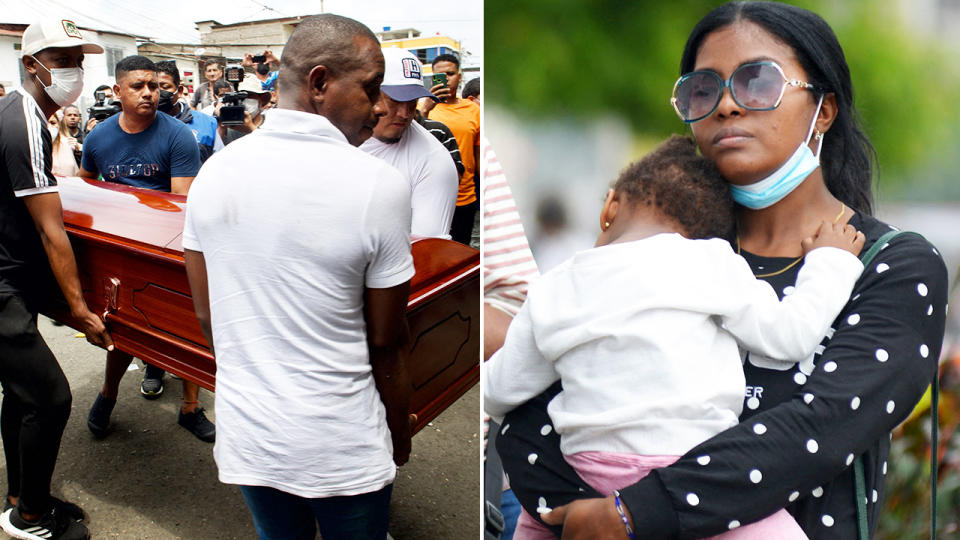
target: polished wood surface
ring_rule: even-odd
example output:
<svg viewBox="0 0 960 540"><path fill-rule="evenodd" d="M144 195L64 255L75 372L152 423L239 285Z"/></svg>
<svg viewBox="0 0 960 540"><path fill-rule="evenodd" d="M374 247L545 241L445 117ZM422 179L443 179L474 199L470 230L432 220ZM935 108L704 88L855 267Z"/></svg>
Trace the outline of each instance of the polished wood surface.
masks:
<svg viewBox="0 0 960 540"><path fill-rule="evenodd" d="M183 262L182 234L186 205L184 196L77 178L59 178L65 224L77 257L85 297L91 310L103 314L117 347L213 391L215 387L216 365L195 316ZM413 343L407 365L413 387L411 410L419 415L418 430L479 381L480 319L480 281L479 252L467 246L443 239L418 239L411 244L415 267L407 313ZM52 308L47 314L70 325L71 321L63 305Z"/></svg>

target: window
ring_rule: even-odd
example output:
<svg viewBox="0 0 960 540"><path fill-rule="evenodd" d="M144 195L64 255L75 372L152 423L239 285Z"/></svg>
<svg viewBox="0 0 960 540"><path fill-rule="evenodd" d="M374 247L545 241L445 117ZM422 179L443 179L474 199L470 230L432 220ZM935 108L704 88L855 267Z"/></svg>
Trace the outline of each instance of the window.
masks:
<svg viewBox="0 0 960 540"><path fill-rule="evenodd" d="M105 47L105 58L107 66L107 74L111 77L115 77L115 71L116 65L124 56L124 51L122 48L114 47Z"/></svg>

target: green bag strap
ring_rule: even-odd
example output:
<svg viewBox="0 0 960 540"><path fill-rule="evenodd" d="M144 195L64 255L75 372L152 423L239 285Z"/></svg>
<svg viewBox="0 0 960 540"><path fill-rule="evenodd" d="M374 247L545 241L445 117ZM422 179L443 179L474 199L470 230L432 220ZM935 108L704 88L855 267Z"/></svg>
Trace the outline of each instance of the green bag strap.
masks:
<svg viewBox="0 0 960 540"><path fill-rule="evenodd" d="M930 462L930 481L931 491L930 498L931 502L930 519L931 524L930 535L931 540L936 540L937 477L938 463L938 406L939 384L939 367L938 365L931 388L931 439ZM858 457L855 463L856 496L858 501L857 513L859 536L860 540L868 540L866 512L866 500L864 476L862 458Z"/></svg>
<svg viewBox="0 0 960 540"><path fill-rule="evenodd" d="M890 230L879 238L865 253L861 254L860 259L865 268L867 267L879 251L895 237L899 235L908 233L907 231L895 230Z"/></svg>
<svg viewBox="0 0 960 540"><path fill-rule="evenodd" d="M931 400L932 442L930 458L931 469L930 473L931 493L931 529L930 536L931 540L935 540L936 530L936 498L937 476L938 446L938 405L939 383L939 365L931 386ZM867 500L865 486L865 477L862 456L857 456L854 465L855 487L855 498L857 505L857 517L858 535L860 540L869 540L869 531L866 508ZM883 235L860 257L865 269L881 249L895 237L901 234L917 234L898 230L891 230Z"/></svg>
<svg viewBox="0 0 960 540"><path fill-rule="evenodd" d="M931 447L930 462L931 468L930 473L931 495L931 527L930 536L931 540L936 540L936 522L937 494L938 450L939 446L938 441L938 405L939 383L939 363L934 375L934 381L932 385L931 400Z"/></svg>
<svg viewBox="0 0 960 540"><path fill-rule="evenodd" d="M855 461L854 467L855 481L855 496L857 503L857 516L858 536L859 540L869 540L869 532L866 508L867 499L865 489L865 481L864 468L862 456L858 456Z"/></svg>

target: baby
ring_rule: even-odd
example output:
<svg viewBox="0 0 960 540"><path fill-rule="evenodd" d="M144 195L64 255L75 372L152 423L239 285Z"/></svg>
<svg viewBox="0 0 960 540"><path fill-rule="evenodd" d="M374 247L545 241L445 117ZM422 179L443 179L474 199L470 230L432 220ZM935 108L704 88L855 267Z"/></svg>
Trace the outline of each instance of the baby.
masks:
<svg viewBox="0 0 960 540"><path fill-rule="evenodd" d="M606 197L601 214L601 230L594 248L579 253L544 276L530 288L527 299L509 328L503 347L484 365L484 409L499 418L560 380L563 388L547 408L566 459L586 482L605 495L637 481L654 468L666 466L702 441L738 423L745 387L739 348L754 351L789 366L812 354L847 300L864 267L857 258L865 237L850 226L823 222L816 236L803 241L805 257L794 292L781 301L770 285L754 277L746 261L732 250L728 238L735 222L728 186L710 161L697 154L693 141L676 135L624 171ZM725 538L807 538L785 509L765 519L721 535ZM515 538L555 538L551 533L525 513L518 522Z"/></svg>

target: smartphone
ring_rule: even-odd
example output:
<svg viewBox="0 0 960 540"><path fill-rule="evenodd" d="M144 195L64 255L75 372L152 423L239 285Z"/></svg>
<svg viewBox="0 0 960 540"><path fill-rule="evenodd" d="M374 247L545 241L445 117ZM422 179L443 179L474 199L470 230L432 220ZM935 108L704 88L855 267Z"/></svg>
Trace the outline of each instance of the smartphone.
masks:
<svg viewBox="0 0 960 540"><path fill-rule="evenodd" d="M252 62L256 64L261 64L266 63L266 59L265 55L256 55L252 56Z"/></svg>
<svg viewBox="0 0 960 540"><path fill-rule="evenodd" d="M433 73L432 76L432 86L440 85L447 86L447 75L444 73Z"/></svg>

